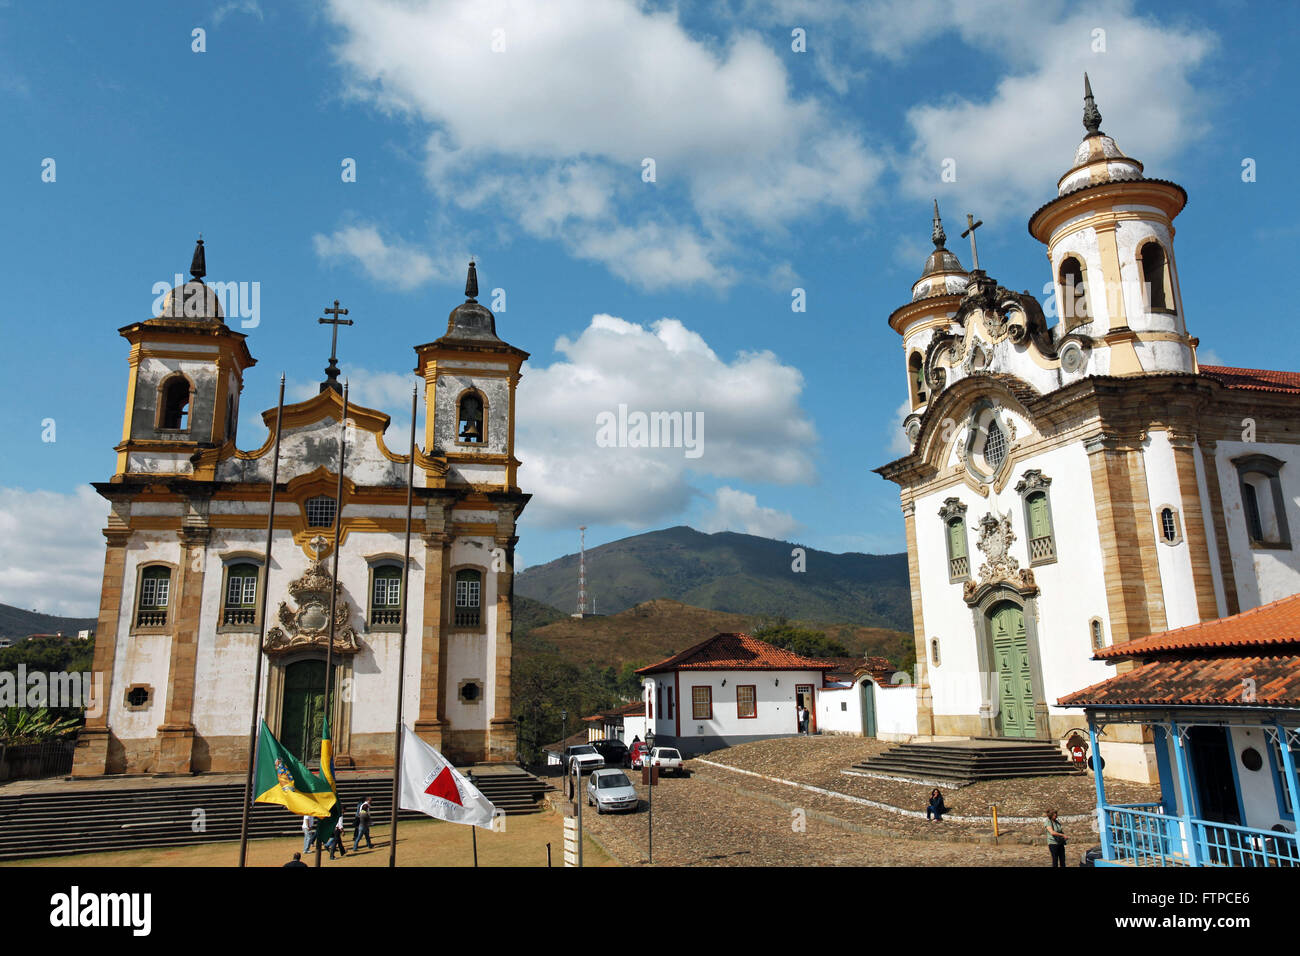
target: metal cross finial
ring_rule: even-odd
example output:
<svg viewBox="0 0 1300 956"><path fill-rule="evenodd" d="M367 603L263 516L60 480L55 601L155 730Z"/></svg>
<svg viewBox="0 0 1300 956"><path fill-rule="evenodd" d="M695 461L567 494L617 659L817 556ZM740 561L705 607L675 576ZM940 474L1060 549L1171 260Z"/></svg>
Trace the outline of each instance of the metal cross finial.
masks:
<svg viewBox="0 0 1300 956"><path fill-rule="evenodd" d="M319 318L318 323L323 324L330 324L332 328L331 354L329 360L329 364L325 370L327 380L321 384L320 391L328 389L341 391L337 381L339 374L336 356L337 340L337 332L340 325L350 326L355 323L351 320L340 319L339 315L348 315L348 310L339 308L339 300L334 300L333 307L322 310L333 318Z"/></svg>
<svg viewBox="0 0 1300 956"><path fill-rule="evenodd" d="M973 266L973 270L979 270L979 264L975 234L976 229L983 225L982 221L974 221L972 214L967 214L968 229L961 233L961 237L970 237L972 252Z"/></svg>

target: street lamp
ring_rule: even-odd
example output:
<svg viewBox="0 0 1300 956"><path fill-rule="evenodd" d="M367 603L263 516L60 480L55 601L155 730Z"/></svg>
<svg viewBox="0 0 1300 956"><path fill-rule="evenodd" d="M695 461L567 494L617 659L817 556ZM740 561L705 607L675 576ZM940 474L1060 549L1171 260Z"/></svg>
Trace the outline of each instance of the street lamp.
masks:
<svg viewBox="0 0 1300 956"><path fill-rule="evenodd" d="M647 753L643 764L649 788L648 847L648 863L653 865L653 798L655 779L655 768L651 759L654 750L655 736L653 729L647 729L646 736Z"/></svg>

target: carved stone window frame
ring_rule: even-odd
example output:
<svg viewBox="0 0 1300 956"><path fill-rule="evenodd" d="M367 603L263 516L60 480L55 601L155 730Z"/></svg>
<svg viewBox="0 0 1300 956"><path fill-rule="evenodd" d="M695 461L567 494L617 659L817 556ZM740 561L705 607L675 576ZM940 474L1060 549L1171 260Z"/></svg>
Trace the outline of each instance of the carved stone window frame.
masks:
<svg viewBox="0 0 1300 956"><path fill-rule="evenodd" d="M399 573L399 582L402 565L402 556L394 554L385 553L366 556L368 570L366 600L366 631L372 633L392 632L397 634L401 629L400 617L397 623L374 623L375 612L378 609L374 602L374 587L376 570L395 568ZM399 602L396 606L400 611L401 603L401 584L399 583ZM390 605L382 605L383 610L391 610L394 606ZM409 588L409 580L405 584ZM410 568L414 567L413 560Z"/></svg>
<svg viewBox="0 0 1300 956"><path fill-rule="evenodd" d="M460 680L457 686L457 701L466 706L478 706L482 704L486 693L486 682L481 678L476 677ZM465 691L468 686L476 686L478 693L472 698L466 698Z"/></svg>
<svg viewBox="0 0 1300 956"><path fill-rule="evenodd" d="M448 577L449 586L444 617L446 630L450 633L487 634L486 622L488 606L487 601L488 569L480 565L464 563L449 568ZM463 626L455 624L456 606L456 593L457 575L463 571L472 571L478 573L480 580L479 601L479 619L477 626Z"/></svg>
<svg viewBox="0 0 1300 956"><path fill-rule="evenodd" d="M134 598L131 602L128 635L149 635L169 633L171 624L175 619L175 610L180 576L179 572L180 566L176 563L158 560L148 560L136 565L135 572ZM164 606L165 612L164 624L159 625L142 626L137 623L142 609L140 602L142 595L145 572L153 568L163 568L169 570L168 603Z"/></svg>
<svg viewBox="0 0 1300 956"><path fill-rule="evenodd" d="M1178 312L1175 300L1169 251L1158 237L1150 236L1141 240L1134 250L1134 257L1141 280L1141 290L1144 309L1149 313L1172 315ZM1146 274L1146 264L1144 260L1144 250L1152 244L1159 248L1162 259L1160 277L1166 305L1162 307L1152 307L1151 302L1151 285Z"/></svg>
<svg viewBox="0 0 1300 956"><path fill-rule="evenodd" d="M1003 478L1010 473L1016 456L1016 429L1006 416L1005 409L986 398L978 401L973 405L967 420L966 436L962 445L965 468L968 476L980 486L993 486L999 489L1003 486ZM1006 449L1002 459L996 467L989 467L983 456L984 445L987 440L990 425L995 422L1005 437Z"/></svg>
<svg viewBox="0 0 1300 956"><path fill-rule="evenodd" d="M461 390L456 397L453 406L452 442L458 448L470 450L485 450L488 446L489 408L488 397L482 389L474 385L470 385ZM481 434L478 441L462 441L460 435L461 407L463 400L472 394L479 399L481 407Z"/></svg>
<svg viewBox="0 0 1300 956"><path fill-rule="evenodd" d="M967 505L955 496L946 499L937 513L942 521L949 583L961 583L969 579L971 562L970 551L969 529L966 522ZM961 532L966 545L966 573L960 573L960 569L956 568L952 549L951 526L957 522L961 523Z"/></svg>
<svg viewBox="0 0 1300 956"><path fill-rule="evenodd" d="M220 585L217 633L259 633L261 626L262 590L268 583L264 567L264 555L253 552L240 551L221 554L222 572ZM225 624L226 613L229 608L228 601L230 572L233 567L246 564L255 566L258 570L257 589L254 600L254 614L252 624Z"/></svg>
<svg viewBox="0 0 1300 956"><path fill-rule="evenodd" d="M1244 528L1251 550L1291 550L1292 545L1286 511L1286 499L1282 491L1280 472L1285 462L1264 454L1256 453L1230 459L1237 471L1239 495L1242 503ZM1259 539L1253 538L1245 513L1247 477L1252 474L1267 478L1271 493L1271 501L1276 524L1277 537Z"/></svg>
<svg viewBox="0 0 1300 956"><path fill-rule="evenodd" d="M1058 562L1059 552L1056 541L1054 515L1052 509L1050 489L1052 479L1044 475L1040 469L1028 469L1023 474L1021 479L1015 486L1015 491L1020 494L1025 531L1025 545L1030 567L1052 564ZM1046 509L1052 553L1034 558L1032 528L1030 509L1030 497L1040 492L1043 496Z"/></svg>
<svg viewBox="0 0 1300 956"><path fill-rule="evenodd" d="M1180 509L1171 503L1163 503L1156 508L1155 513L1156 537L1159 542L1167 546L1176 546L1184 541L1183 522ZM1174 536L1171 540L1165 535L1164 516L1167 511L1171 513L1174 527Z"/></svg>
<svg viewBox="0 0 1300 956"><path fill-rule="evenodd" d="M187 439L193 434L195 397L197 388L194 378L180 368L167 372L159 381L156 388L154 431L165 437ZM189 386L189 393L185 407L185 427L181 428L164 427L163 420L166 411L165 402L168 383L177 378L185 379Z"/></svg>
<svg viewBox="0 0 1300 956"><path fill-rule="evenodd" d="M1088 623L1088 628L1089 646L1094 651L1098 651L1107 646L1107 642L1105 624L1104 620L1098 616L1093 616Z"/></svg>
<svg viewBox="0 0 1300 956"><path fill-rule="evenodd" d="M1092 301L1089 294L1086 259L1081 252L1067 251L1062 256L1056 270L1057 300L1062 332L1067 333L1093 322ZM1071 302L1072 312L1068 317L1065 312L1066 292L1063 274L1066 264L1071 261L1075 262L1079 269L1080 281L1077 287L1082 292L1077 292ZM1084 314L1080 316L1073 313L1073 309L1081 300L1084 306Z"/></svg>

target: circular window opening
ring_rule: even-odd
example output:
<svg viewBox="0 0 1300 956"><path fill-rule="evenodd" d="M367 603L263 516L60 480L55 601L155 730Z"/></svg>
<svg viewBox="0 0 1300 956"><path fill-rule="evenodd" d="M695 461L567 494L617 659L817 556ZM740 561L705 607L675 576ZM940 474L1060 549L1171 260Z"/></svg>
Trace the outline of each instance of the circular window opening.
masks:
<svg viewBox="0 0 1300 956"><path fill-rule="evenodd" d="M460 699L467 703L475 703L481 698L481 687L476 683L472 682L468 682L461 687L460 694Z"/></svg>
<svg viewBox="0 0 1300 956"><path fill-rule="evenodd" d="M1259 751L1252 747L1244 749L1241 755L1241 763L1251 772L1260 770L1263 764L1263 760Z"/></svg>

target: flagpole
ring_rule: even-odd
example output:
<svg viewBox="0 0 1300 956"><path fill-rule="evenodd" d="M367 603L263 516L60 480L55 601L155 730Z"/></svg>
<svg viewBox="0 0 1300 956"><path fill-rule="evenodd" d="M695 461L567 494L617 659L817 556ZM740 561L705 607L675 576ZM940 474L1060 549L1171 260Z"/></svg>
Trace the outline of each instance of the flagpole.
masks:
<svg viewBox="0 0 1300 956"><path fill-rule="evenodd" d="M472 835L473 853L473 865L476 869L478 866L478 859L476 834L477 826L471 825L470 827Z"/></svg>
<svg viewBox="0 0 1300 956"><path fill-rule="evenodd" d="M342 501L349 385L345 379L343 389L342 410L340 425L338 470L336 487L332 565L332 583L329 609L325 696L325 720L327 725L333 709L331 695L333 684L333 651L335 632L335 619L338 589L339 548L343 505ZM318 833L315 866L322 866L322 838ZM342 807L338 805L337 788L336 782L333 786L336 802L336 809L341 815ZM322 764L321 770L322 776L326 775L327 768Z"/></svg>
<svg viewBox="0 0 1300 956"><path fill-rule="evenodd" d="M259 627L254 680L254 697L249 737L249 756L242 813L240 837L239 867L246 867L249 820L253 796L252 789L255 770L256 748L258 736L260 687L266 624L266 617L278 474L285 377L282 372L279 389L265 550L261 581L260 605L258 615Z"/></svg>
<svg viewBox="0 0 1300 956"><path fill-rule="evenodd" d="M402 709L404 690L404 668L407 632L407 591L411 544L417 401L418 387L413 387L412 396L406 515L405 545L400 593L400 627L396 722L391 817L389 867L396 867L396 857L403 726L402 721Z"/></svg>

